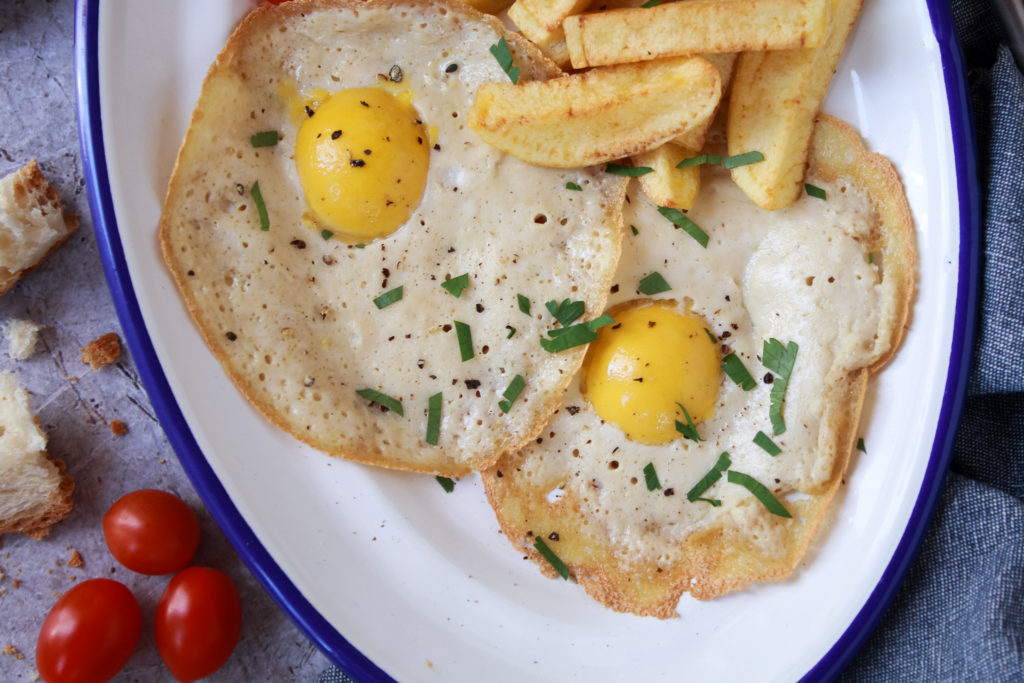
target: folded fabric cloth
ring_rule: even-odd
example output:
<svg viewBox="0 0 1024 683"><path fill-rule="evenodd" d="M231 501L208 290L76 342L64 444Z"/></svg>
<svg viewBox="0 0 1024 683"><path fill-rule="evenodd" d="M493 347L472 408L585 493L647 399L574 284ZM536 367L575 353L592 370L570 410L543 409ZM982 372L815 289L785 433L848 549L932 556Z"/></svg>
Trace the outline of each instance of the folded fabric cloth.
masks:
<svg viewBox="0 0 1024 683"><path fill-rule="evenodd" d="M983 0L950 0L968 71L979 153L979 174L984 193L983 264L978 332L964 416L955 441L952 470L931 526L916 560L882 623L840 678L841 683L872 681L1024 680L1024 77L1017 69L990 4ZM318 683L356 683L333 666L322 674Z"/></svg>
<svg viewBox="0 0 1024 683"><path fill-rule="evenodd" d="M979 154L979 175L984 191L980 320L965 410L955 443L951 473L934 520L917 559L883 621L840 680L867 681L1024 680L1024 267L1024 77L1017 69L989 3L976 0L954 0L950 3L968 69Z"/></svg>

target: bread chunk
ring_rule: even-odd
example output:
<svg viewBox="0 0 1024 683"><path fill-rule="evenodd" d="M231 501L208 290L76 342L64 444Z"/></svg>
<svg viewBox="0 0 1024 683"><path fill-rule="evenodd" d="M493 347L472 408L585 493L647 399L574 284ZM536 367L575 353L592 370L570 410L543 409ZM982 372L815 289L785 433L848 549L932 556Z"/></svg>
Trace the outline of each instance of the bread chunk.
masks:
<svg viewBox="0 0 1024 683"><path fill-rule="evenodd" d="M48 533L52 525L64 518L71 512L74 480L66 471L63 462L52 458L46 453L47 438L30 408L28 392L18 382L13 373L3 371L0 375L0 536L7 533L21 533L38 540Z"/></svg>
<svg viewBox="0 0 1024 683"><path fill-rule="evenodd" d="M10 319L5 321L2 326L3 334L9 343L9 356L15 360L25 360L34 354L42 326L30 320L20 319Z"/></svg>
<svg viewBox="0 0 1024 683"><path fill-rule="evenodd" d="M0 295L4 294L24 275L40 264L43 260L64 243L71 234L78 228L79 222L76 216L65 211L58 193L49 183L33 159L21 169L0 179Z"/></svg>

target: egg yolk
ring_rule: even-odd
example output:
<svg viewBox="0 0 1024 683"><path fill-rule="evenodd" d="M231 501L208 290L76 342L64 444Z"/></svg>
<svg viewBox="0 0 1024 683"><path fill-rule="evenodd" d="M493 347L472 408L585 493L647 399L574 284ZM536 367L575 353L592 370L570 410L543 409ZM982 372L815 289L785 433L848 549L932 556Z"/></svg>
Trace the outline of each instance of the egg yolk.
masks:
<svg viewBox="0 0 1024 683"><path fill-rule="evenodd" d="M687 422L677 403L683 406L695 424L712 417L721 375L718 351L700 318L690 313L679 313L675 302L659 301L628 308L613 314L616 323L600 330L598 339L591 343L583 370L583 388L585 395L603 420L618 425L630 440L648 444L662 444L680 437L674 422Z"/></svg>
<svg viewBox="0 0 1024 683"><path fill-rule="evenodd" d="M299 179L307 201L317 219L340 237L360 241L387 236L404 224L419 203L425 187L430 152L428 132L411 103L408 93L396 96L382 89L372 87L339 91L325 99L300 126L297 137L295 158Z"/></svg>

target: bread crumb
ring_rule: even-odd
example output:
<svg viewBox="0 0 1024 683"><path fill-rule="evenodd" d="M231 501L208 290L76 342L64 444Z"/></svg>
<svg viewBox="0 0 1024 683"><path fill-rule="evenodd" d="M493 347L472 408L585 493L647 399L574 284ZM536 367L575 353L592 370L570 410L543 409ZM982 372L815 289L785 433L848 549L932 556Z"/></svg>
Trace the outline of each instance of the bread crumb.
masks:
<svg viewBox="0 0 1024 683"><path fill-rule="evenodd" d="M30 357L35 352L42 326L30 320L20 319L10 319L3 322L3 334L9 343L9 356L15 360L24 360Z"/></svg>
<svg viewBox="0 0 1024 683"><path fill-rule="evenodd" d="M113 434L117 436L122 436L128 433L128 429L127 424L120 420L115 419L110 421L110 427Z"/></svg>
<svg viewBox="0 0 1024 683"><path fill-rule="evenodd" d="M72 550L70 557L67 562L67 566L75 568L80 568L84 566L84 562L82 557L78 550Z"/></svg>
<svg viewBox="0 0 1024 683"><path fill-rule="evenodd" d="M9 644L0 649L0 655L13 656L15 659L22 660L24 659L24 655L15 647Z"/></svg>
<svg viewBox="0 0 1024 683"><path fill-rule="evenodd" d="M89 365L93 371L117 361L120 355L120 343L116 333L111 332L105 334L94 340L89 342L87 346L81 350L81 361Z"/></svg>

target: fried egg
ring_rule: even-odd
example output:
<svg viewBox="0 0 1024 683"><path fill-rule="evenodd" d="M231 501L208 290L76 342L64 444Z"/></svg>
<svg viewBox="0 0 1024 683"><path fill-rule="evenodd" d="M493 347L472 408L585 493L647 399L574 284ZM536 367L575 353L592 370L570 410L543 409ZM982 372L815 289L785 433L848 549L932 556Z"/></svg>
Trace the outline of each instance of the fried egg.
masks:
<svg viewBox="0 0 1024 683"><path fill-rule="evenodd" d="M858 136L842 122L823 116L817 125L808 182L825 191L825 200L809 194L787 209L771 213L757 208L720 168L706 167L700 198L688 214L660 209L636 190L629 193L624 219L629 228L607 311L616 323L604 326L589 349L582 371L539 440L517 453L504 456L484 476L485 487L507 537L551 574L562 564L596 599L618 610L670 618L684 590L702 599L790 573L809 544L841 479L853 444L868 371L888 359L901 337L913 286L913 227L902 186L888 162L866 151Z"/></svg>
<svg viewBox="0 0 1024 683"><path fill-rule="evenodd" d="M242 393L272 422L301 440L332 455L381 466L455 476L489 465L501 454L535 438L583 360L584 346L552 353L537 342L555 323L546 302L580 301L587 321L602 311L619 253L625 181L594 168L562 170L536 168L483 144L463 123L479 84L509 78L490 50L505 40L523 78L550 78L561 72L532 45L505 30L498 21L459 3L428 0L356 1L298 0L277 6L261 5L243 20L208 73L171 181L160 224L164 257L204 339Z"/></svg>

